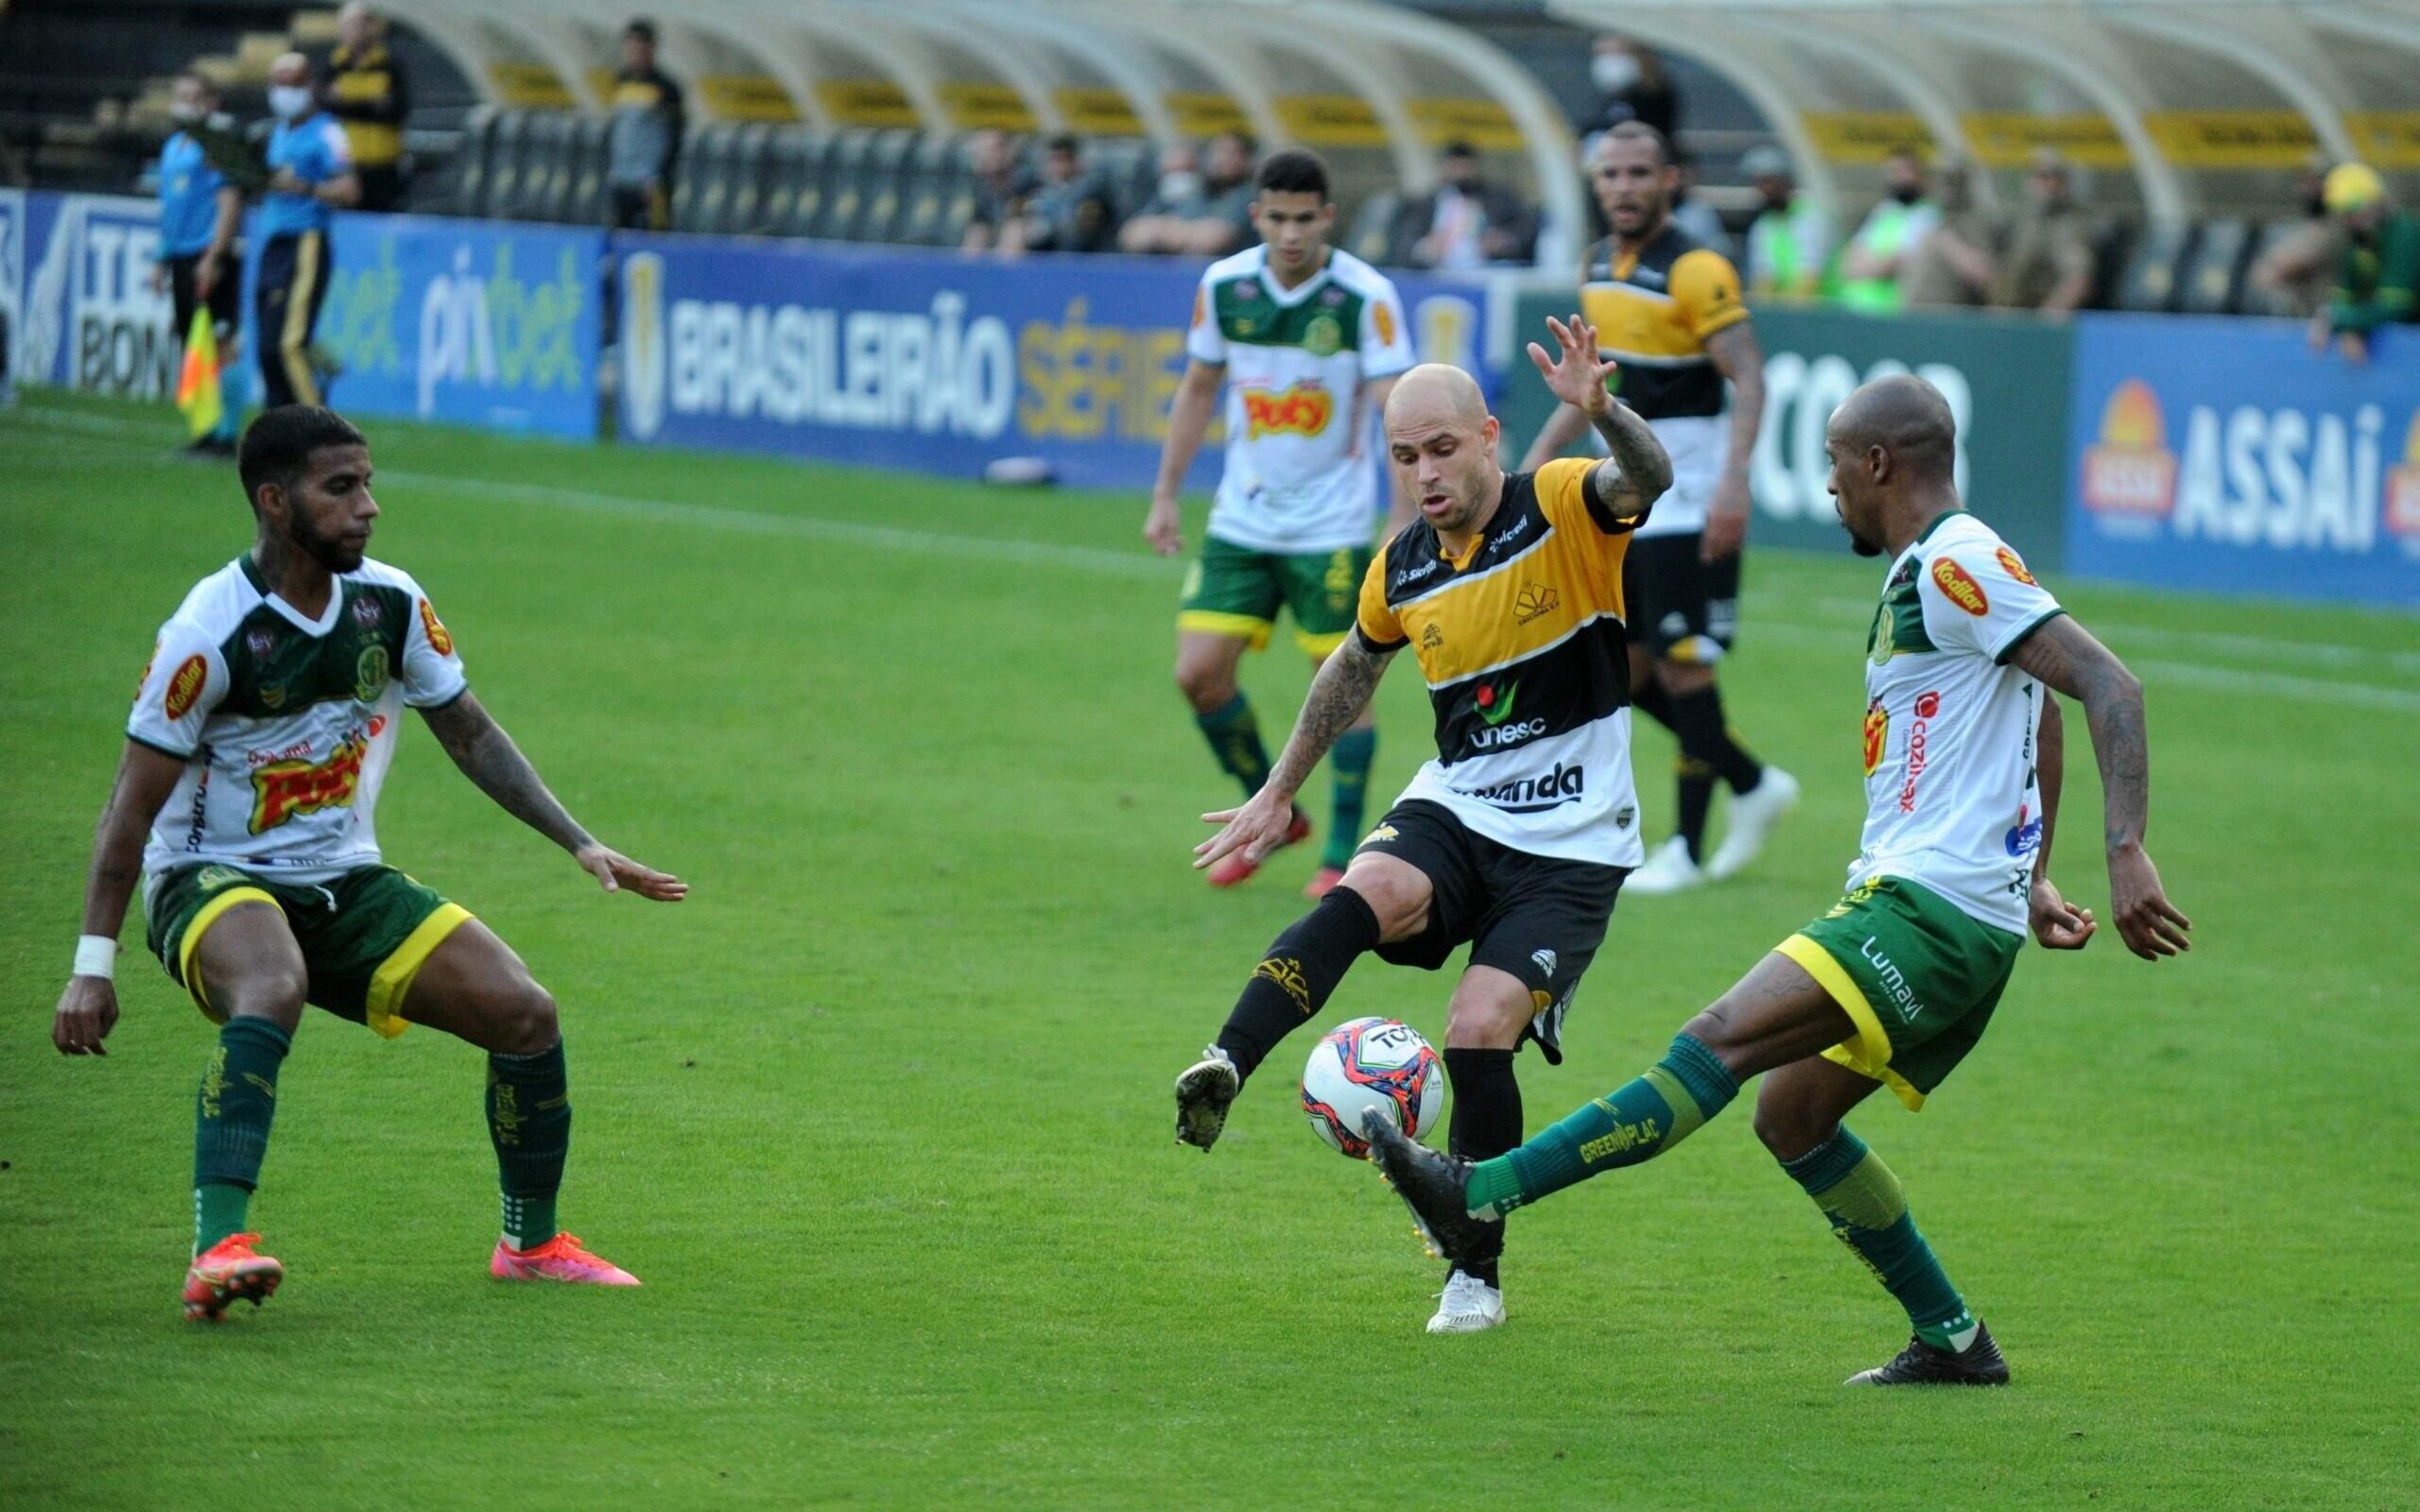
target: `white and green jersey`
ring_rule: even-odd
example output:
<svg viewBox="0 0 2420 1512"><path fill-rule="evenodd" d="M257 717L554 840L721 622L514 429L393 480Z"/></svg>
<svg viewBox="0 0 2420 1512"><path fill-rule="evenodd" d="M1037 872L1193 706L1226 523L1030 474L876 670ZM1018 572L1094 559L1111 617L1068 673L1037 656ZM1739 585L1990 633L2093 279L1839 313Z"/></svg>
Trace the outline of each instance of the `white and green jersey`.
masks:
<svg viewBox="0 0 2420 1512"><path fill-rule="evenodd" d="M1385 275L1340 249L1330 249L1324 268L1293 289L1284 289L1267 268L1266 247L1255 247L1211 265L1199 286L1187 343L1191 358L1227 367L1225 465L1208 526L1209 534L1252 550L1288 554L1324 553L1372 542L1378 503L1378 460L1374 446L1362 441L1373 418L1359 401L1362 386L1405 372L1415 362L1401 297Z"/></svg>
<svg viewBox="0 0 2420 1512"><path fill-rule="evenodd" d="M1850 869L1852 885L1879 874L1919 882L1982 923L2020 933L2027 927L2031 869L2043 829L2035 747L2044 690L2031 677L2004 663L2026 634L2063 610L1997 535L1972 515L1959 510L1941 517L1893 563L1870 630L1863 753L1868 806L1860 854Z"/></svg>
<svg viewBox="0 0 2420 1512"><path fill-rule="evenodd" d="M128 737L187 764L157 819L144 855L147 874L192 862L215 862L294 883L319 883L381 860L372 819L376 799L395 748L401 710L442 705L465 692L466 678L449 634L414 579L397 569L371 560L337 577L326 611L311 620L266 589L249 554L198 584L162 629L128 722Z"/></svg>

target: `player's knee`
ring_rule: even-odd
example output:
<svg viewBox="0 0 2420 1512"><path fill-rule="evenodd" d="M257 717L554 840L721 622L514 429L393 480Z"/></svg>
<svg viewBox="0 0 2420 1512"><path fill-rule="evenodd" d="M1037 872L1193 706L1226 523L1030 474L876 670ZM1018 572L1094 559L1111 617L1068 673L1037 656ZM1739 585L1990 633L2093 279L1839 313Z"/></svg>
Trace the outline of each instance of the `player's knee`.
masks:
<svg viewBox="0 0 2420 1512"><path fill-rule="evenodd" d="M1822 1110L1810 1108L1790 1099L1760 1094L1754 1115L1754 1125L1758 1138L1774 1159L1786 1161L1795 1160L1824 1143L1838 1126L1838 1120Z"/></svg>
<svg viewBox="0 0 2420 1512"><path fill-rule="evenodd" d="M233 983L210 983L207 988L214 1005L223 1009L229 1018L252 1017L267 1019L290 1032L299 1024L308 988L306 969L299 959L270 961L255 965Z"/></svg>
<svg viewBox="0 0 2420 1512"><path fill-rule="evenodd" d="M1743 1076L1742 1067L1751 1047L1744 1031L1741 1016L1727 997L1702 1010L1685 1024L1682 1032L1700 1041L1730 1069L1736 1076Z"/></svg>
<svg viewBox="0 0 2420 1512"><path fill-rule="evenodd" d="M1236 685L1231 676L1217 666L1181 661L1175 666L1174 680L1179 690L1198 713L1214 713L1233 700Z"/></svg>
<svg viewBox="0 0 2420 1512"><path fill-rule="evenodd" d="M1490 996L1458 995L1449 1006L1446 1043L1449 1048L1510 1049L1518 1046L1523 1029L1534 1015L1528 1001Z"/></svg>
<svg viewBox="0 0 2420 1512"><path fill-rule="evenodd" d="M495 1049L506 1055L534 1055L549 1049L560 1038L557 1005L549 992L532 980L526 979L501 1005L494 1020Z"/></svg>
<svg viewBox="0 0 2420 1512"><path fill-rule="evenodd" d="M1430 895L1416 872L1409 877L1399 875L1395 868L1358 865L1350 868L1339 887L1351 889L1368 905L1379 927L1381 941L1391 943L1409 937L1426 924Z"/></svg>

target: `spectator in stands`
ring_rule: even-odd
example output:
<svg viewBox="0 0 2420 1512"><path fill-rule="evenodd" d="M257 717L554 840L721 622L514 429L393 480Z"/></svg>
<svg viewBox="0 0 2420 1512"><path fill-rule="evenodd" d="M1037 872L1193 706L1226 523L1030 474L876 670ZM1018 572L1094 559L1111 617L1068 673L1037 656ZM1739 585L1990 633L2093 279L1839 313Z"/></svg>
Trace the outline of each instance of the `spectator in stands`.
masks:
<svg viewBox="0 0 2420 1512"><path fill-rule="evenodd" d="M1252 222L1256 147L1251 136L1230 130L1212 138L1197 176L1184 166L1191 155L1180 145L1163 157L1161 187L1149 206L1120 232L1119 244L1126 251L1221 257L1237 249L1258 235Z"/></svg>
<svg viewBox="0 0 2420 1512"><path fill-rule="evenodd" d="M1670 160L1676 171L1676 181L1668 210L1669 218L1700 245L1720 254L1727 261L1737 262L1737 250L1727 226L1711 204L1692 194L1699 182L1694 156L1676 145L1670 146Z"/></svg>
<svg viewBox="0 0 2420 1512"><path fill-rule="evenodd" d="M656 66L657 29L651 21L635 17L625 26L622 40L624 65L615 76L607 152L607 176L614 228L660 231L668 228L674 171L685 129L684 96L680 86Z"/></svg>
<svg viewBox="0 0 2420 1512"><path fill-rule="evenodd" d="M256 341L265 387L264 406L324 404L321 375L328 366L315 346L316 326L333 262L330 235L335 210L356 204L360 193L345 131L320 105L308 59L289 51L271 63L268 101L278 121L268 141L266 162L269 174L256 226L264 243L259 255L256 294Z"/></svg>
<svg viewBox="0 0 2420 1512"><path fill-rule="evenodd" d="M1478 152L1471 143L1460 140L1447 144L1440 157L1438 188L1408 205L1402 224L1411 240L1404 255L1409 266L1430 268L1466 269L1499 263L1528 264L1532 260L1538 227L1536 214L1510 190L1485 182Z"/></svg>
<svg viewBox="0 0 2420 1512"><path fill-rule="evenodd" d="M2331 335L2345 360L2365 363L2374 334L2384 324L2420 320L2420 215L2394 209L2381 178L2366 164L2352 163L2337 165L2326 177L2324 193L2326 208L2341 224L2346 238L2330 303L2313 321L2311 333L2313 348L2324 347Z"/></svg>
<svg viewBox="0 0 2420 1512"><path fill-rule="evenodd" d="M242 191L210 163L200 136L207 132L233 133L233 122L217 112L217 89L203 76L190 68L177 76L172 85L170 113L177 128L164 144L158 166L160 211L159 259L151 279L153 292L168 291L172 301L172 337L182 346L192 329L197 309L207 308L219 344L231 342L238 326L241 277L233 248L243 211ZM229 457L235 452L235 418L231 408L212 433L197 438L187 450L199 457Z"/></svg>
<svg viewBox="0 0 2420 1512"><path fill-rule="evenodd" d="M1766 143L1752 149L1741 159L1741 169L1759 195L1763 207L1749 228L1746 269L1749 293L1754 297L1813 300L1821 294L1826 284L1836 229L1829 215L1810 198L1799 192L1789 158L1779 147Z"/></svg>
<svg viewBox="0 0 2420 1512"><path fill-rule="evenodd" d="M1926 198L1927 180L1922 157L1912 147L1902 147L1892 154L1885 166L1886 196L1865 218L1843 250L1841 301L1850 308L1874 313L1890 313L1902 307L1901 282L1910 254L1939 219L1939 209Z"/></svg>
<svg viewBox="0 0 2420 1512"><path fill-rule="evenodd" d="M1026 203L1023 249L1038 251L1094 252L1109 249L1115 243L1117 216L1114 197L1105 181L1085 163L1081 141L1071 131L1054 134L1045 145L1040 186Z"/></svg>
<svg viewBox="0 0 2420 1512"><path fill-rule="evenodd" d="M2072 170L2063 155L2046 146L2034 152L2029 177L2030 211L1996 268L1991 302L1996 305L2064 316L2083 307L2093 294L2094 254L2092 227L2087 213L2075 200Z"/></svg>
<svg viewBox="0 0 2420 1512"><path fill-rule="evenodd" d="M1191 143L1178 140L1162 149L1158 180L1152 198L1119 228L1119 247L1126 252L1160 253L1177 251L1184 223L1201 215L1207 202L1205 182L1200 170L1199 155Z"/></svg>
<svg viewBox="0 0 2420 1512"><path fill-rule="evenodd" d="M1938 219L1921 237L1909 254L1900 282L1901 303L1908 308L1976 307L1984 304L1991 294L2003 233L1999 217L1977 200L1973 191L1973 167L1962 160L1953 159L1944 163L1939 175Z"/></svg>
<svg viewBox="0 0 2420 1512"><path fill-rule="evenodd" d="M344 127L361 184L360 207L365 210L390 211L401 206L406 186L406 163L403 131L410 103L404 65L384 43L385 22L362 0L350 0L337 13L339 42L330 58L325 94L328 110Z"/></svg>
<svg viewBox="0 0 2420 1512"><path fill-rule="evenodd" d="M994 129L977 131L968 143L975 187L975 210L962 236L961 250L971 253L989 251L1011 257L1025 251L1026 204L1040 185L1018 162L1008 136Z"/></svg>
<svg viewBox="0 0 2420 1512"><path fill-rule="evenodd" d="M2253 287L2267 296L2280 312L2308 319L2326 304L2344 245L2343 229L2327 211L2325 194L2326 177L2333 165L2323 154L2314 154L2296 176L2294 196L2302 219L2258 256L2248 275Z"/></svg>
<svg viewBox="0 0 2420 1512"><path fill-rule="evenodd" d="M1678 98L1657 55L1643 43L1619 34L1606 33L1596 38L1590 76L1600 96L1594 117L1581 124L1584 132L1599 132L1632 119L1654 128L1668 142L1674 137L1679 109Z"/></svg>

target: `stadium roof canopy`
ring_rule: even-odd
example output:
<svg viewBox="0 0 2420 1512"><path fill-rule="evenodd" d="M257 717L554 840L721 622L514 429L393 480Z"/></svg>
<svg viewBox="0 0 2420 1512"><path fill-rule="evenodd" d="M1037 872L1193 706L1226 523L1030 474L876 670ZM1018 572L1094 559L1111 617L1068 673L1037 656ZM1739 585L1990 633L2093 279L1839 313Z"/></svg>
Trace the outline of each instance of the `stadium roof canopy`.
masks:
<svg viewBox="0 0 2420 1512"><path fill-rule="evenodd" d="M989 127L1171 140L1238 128L1269 141L1374 158L1388 180L1417 189L1434 182L1437 148L1458 138L1525 163L1549 212L1568 225L1583 219L1569 129L1553 98L1514 60L1476 34L1418 12L1361 0L687 0L655 10L664 66L690 83L693 116L954 130ZM605 101L618 60L619 12L585 0L413 0L405 18L454 60L493 103L596 110Z"/></svg>
<svg viewBox="0 0 2420 1512"><path fill-rule="evenodd" d="M2420 6L2402 0L1549 0L1548 11L1573 24L1622 31L1697 60L1737 83L1758 105L1797 164L1803 186L1823 200L1838 201L1842 178L1866 173L1902 144L1962 157L1990 168L2019 168L2044 146L2132 189L2150 218L2174 222L2214 207L2273 197L2275 177L2323 154L2409 175L2420 169Z"/></svg>

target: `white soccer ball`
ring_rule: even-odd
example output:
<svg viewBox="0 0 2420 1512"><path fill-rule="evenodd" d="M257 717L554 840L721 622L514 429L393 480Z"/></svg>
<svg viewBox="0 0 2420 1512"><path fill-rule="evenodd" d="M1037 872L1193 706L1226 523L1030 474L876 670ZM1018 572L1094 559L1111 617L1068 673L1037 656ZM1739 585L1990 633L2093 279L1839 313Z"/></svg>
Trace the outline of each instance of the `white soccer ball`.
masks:
<svg viewBox="0 0 2420 1512"><path fill-rule="evenodd" d="M1421 1035L1397 1020L1366 1016L1346 1022L1324 1036L1311 1053L1303 1076L1301 1104L1313 1130L1331 1147L1353 1159L1365 1158L1369 1146L1361 1135L1361 1118L1367 1108L1381 1108L1414 1141L1434 1126L1443 1103L1443 1081L1437 1054Z"/></svg>

